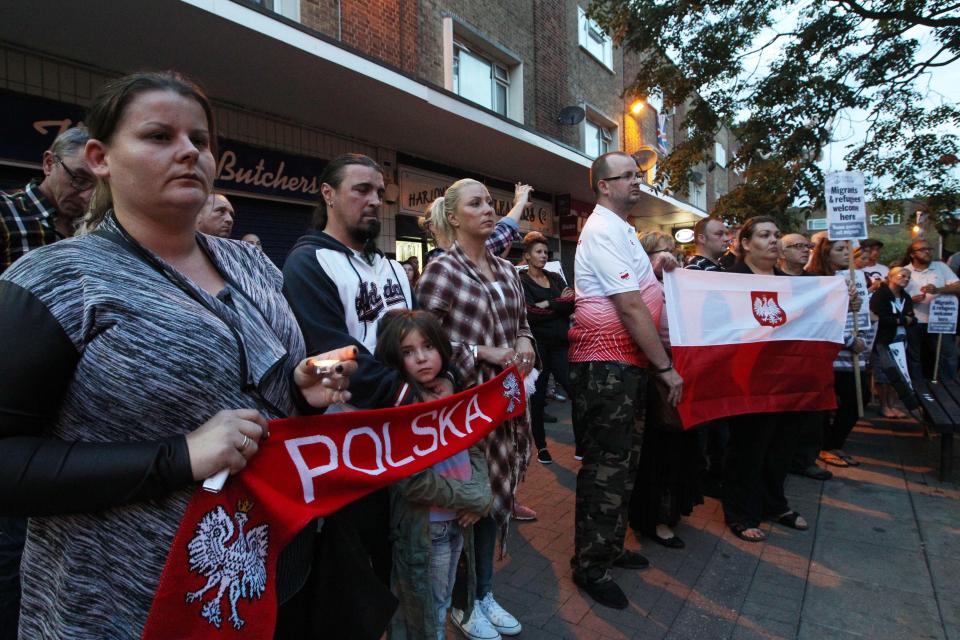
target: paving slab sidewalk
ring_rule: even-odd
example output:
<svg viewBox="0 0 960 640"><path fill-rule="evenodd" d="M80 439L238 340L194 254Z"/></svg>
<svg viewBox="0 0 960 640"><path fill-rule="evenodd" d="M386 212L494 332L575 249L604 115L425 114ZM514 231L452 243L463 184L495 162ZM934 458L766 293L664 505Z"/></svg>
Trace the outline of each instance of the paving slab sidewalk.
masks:
<svg viewBox="0 0 960 640"><path fill-rule="evenodd" d="M540 514L536 522L514 523L506 557L497 562L494 584L496 599L523 622L522 638L657 639L870 639L960 638L960 492L956 477L942 484L936 477L937 441L925 438L916 422L881 420L871 411L851 435L846 449L862 461L862 466L832 470L836 478L825 483L790 475L786 489L792 505L811 523L807 533L767 524L768 541L758 544L739 541L725 528L719 503L711 497L676 529L687 545L684 550L670 550L628 534L627 546L642 551L652 562L648 571L614 570L631 606L623 612L601 607L577 589L570 579L575 479L579 463L574 460L568 403L552 403L547 408L561 420L547 429L555 464L546 466L533 462L518 497ZM461 637L448 626L448 638Z"/></svg>

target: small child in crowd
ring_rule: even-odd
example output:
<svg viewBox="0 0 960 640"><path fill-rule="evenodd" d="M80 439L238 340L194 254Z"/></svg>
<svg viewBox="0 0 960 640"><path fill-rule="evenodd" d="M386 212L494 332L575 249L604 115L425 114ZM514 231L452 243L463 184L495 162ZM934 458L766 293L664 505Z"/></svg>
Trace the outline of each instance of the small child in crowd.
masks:
<svg viewBox="0 0 960 640"><path fill-rule="evenodd" d="M401 604L390 626L390 638L444 638L444 630L461 552L466 550L468 558L474 558L472 525L486 513L492 501L485 456L480 448L476 446L459 453L391 487L391 527L393 546L392 587ZM433 400L437 397L429 390L433 383L446 369L452 355L452 348L436 318L427 312L403 310L390 313L379 324L375 356L381 362L401 372L407 380L398 393L397 405ZM470 576L466 581L468 608L473 606L474 562L465 562Z"/></svg>

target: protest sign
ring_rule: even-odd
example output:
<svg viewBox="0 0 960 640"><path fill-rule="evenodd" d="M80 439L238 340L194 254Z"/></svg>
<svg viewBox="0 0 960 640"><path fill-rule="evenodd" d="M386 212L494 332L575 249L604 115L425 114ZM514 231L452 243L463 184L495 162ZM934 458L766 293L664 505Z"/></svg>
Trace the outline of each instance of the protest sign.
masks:
<svg viewBox="0 0 960 640"><path fill-rule="evenodd" d="M834 172L825 176L825 197L828 237L830 241L863 239L867 237L864 179L860 172Z"/></svg>
<svg viewBox="0 0 960 640"><path fill-rule="evenodd" d="M955 334L957 329L958 309L958 300L956 296L950 295L938 295L932 301L929 308L929 317L927 329L928 333L951 334Z"/></svg>

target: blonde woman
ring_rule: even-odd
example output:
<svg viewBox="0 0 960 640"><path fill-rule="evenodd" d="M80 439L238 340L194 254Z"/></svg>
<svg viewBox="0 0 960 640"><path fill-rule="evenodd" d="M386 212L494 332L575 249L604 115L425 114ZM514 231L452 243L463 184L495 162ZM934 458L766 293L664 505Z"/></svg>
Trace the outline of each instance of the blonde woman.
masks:
<svg viewBox="0 0 960 640"><path fill-rule="evenodd" d="M420 279L417 294L420 306L438 317L453 346L452 365L464 386L472 386L492 378L503 368L515 363L524 375L532 368L535 356L533 337L527 322L522 285L513 265L491 253L487 243L497 224L490 194L484 185L474 179L456 181L434 205L430 215L435 231L454 240L448 251L428 264ZM464 621L462 609L453 609L451 619L469 637L495 637L493 630L503 635L515 635L521 631L521 624L495 601L492 591L493 564L497 532L501 533L501 548L509 525L518 484L527 466L530 453L529 426L525 418L505 422L484 442L494 500L491 514L474 525L478 601L470 618Z"/></svg>

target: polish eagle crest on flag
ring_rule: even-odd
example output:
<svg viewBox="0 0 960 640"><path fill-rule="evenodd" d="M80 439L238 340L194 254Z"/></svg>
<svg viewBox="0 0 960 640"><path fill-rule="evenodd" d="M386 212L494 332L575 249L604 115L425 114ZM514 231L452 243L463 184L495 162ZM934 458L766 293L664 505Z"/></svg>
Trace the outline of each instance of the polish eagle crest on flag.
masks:
<svg viewBox="0 0 960 640"><path fill-rule="evenodd" d="M787 321L787 317L786 313L778 303L778 292L751 291L752 310L755 318L762 326L778 327L782 325Z"/></svg>
<svg viewBox="0 0 960 640"><path fill-rule="evenodd" d="M216 590L214 595L201 606L201 616L219 630L222 623L222 599L227 596L230 609L229 620L238 631L246 623L239 615L237 608L238 602L241 597L251 601L262 597L266 589L267 578L266 563L268 547L268 525L261 525L245 531L253 503L248 500L240 499L232 519L223 507L219 505L204 515L197 526L196 534L187 545L190 570L207 578L206 584L200 589L186 594L186 601L190 603L198 601L209 591Z"/></svg>

